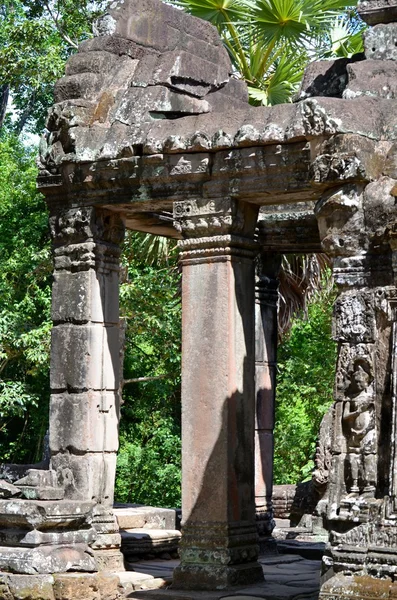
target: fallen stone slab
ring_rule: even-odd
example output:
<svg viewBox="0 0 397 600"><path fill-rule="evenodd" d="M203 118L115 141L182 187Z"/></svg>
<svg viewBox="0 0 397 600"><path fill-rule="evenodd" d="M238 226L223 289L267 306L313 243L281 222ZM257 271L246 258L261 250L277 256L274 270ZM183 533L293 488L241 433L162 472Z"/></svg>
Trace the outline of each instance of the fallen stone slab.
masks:
<svg viewBox="0 0 397 600"><path fill-rule="evenodd" d="M104 573L74 573L54 575L27 575L4 573L0 573L0 600L120 600L125 597L123 588L120 584L119 578L116 574Z"/></svg>
<svg viewBox="0 0 397 600"><path fill-rule="evenodd" d="M128 560L128 556L143 556L152 554L156 555L164 553L176 552L177 550L181 536L181 532L177 530L153 529L145 529L135 528L135 529L120 530L121 538L121 551Z"/></svg>
<svg viewBox="0 0 397 600"><path fill-rule="evenodd" d="M160 577L157 577L143 573L134 571L125 571L127 572L118 573L120 583L125 596L133 591L159 589L167 587L171 584L171 580Z"/></svg>
<svg viewBox="0 0 397 600"><path fill-rule="evenodd" d="M162 529L173 530L180 529L180 510L174 509L160 508L135 504L115 504L114 511L120 529L126 530L139 528L152 529Z"/></svg>
<svg viewBox="0 0 397 600"><path fill-rule="evenodd" d="M19 496L21 495L21 490L12 484L4 480L0 480L0 498L4 499Z"/></svg>

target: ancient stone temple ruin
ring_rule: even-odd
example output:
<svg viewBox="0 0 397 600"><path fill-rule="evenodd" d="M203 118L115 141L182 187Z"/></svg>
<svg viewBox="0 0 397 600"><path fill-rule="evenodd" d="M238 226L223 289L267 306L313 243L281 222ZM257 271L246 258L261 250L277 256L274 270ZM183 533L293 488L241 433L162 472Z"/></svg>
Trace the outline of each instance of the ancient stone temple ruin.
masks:
<svg viewBox="0 0 397 600"><path fill-rule="evenodd" d="M0 570L11 575L0 578L0 598L30 597L11 592L16 580L31 588L44 579L49 585L48 598L79 598L79 581L93 573L98 599L117 598L117 577L109 574L123 571L119 532L112 507L118 435L121 333L118 308L119 256L125 228L178 238L182 271L183 338L182 343L183 489L181 561L173 576L172 591L157 592L176 599L180 590L233 590L264 580L257 551L274 549L272 502L273 431L277 332L277 280L281 253L327 252L339 292L335 306L333 338L338 342L334 403L322 429L315 476L322 491L315 515L316 525L330 537L324 561L320 599L397 598L397 367L396 363L397 279L397 63L397 4L392 0L365 0L359 13L371 25L365 34L365 56L309 65L296 103L271 107L250 107L245 83L233 75L228 55L214 27L156 0L119 0L95 23L93 39L83 42L67 64L65 76L56 85L55 100L41 145L39 187L48 205L54 254L49 462L35 467L6 467L0 509ZM44 578L55 574L58 588Z"/></svg>

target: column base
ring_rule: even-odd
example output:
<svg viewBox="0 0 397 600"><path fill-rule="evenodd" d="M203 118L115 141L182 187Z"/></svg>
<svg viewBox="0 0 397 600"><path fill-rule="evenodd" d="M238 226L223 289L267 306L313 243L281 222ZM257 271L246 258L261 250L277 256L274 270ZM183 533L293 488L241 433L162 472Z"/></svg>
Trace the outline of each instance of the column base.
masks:
<svg viewBox="0 0 397 600"><path fill-rule="evenodd" d="M237 565L195 564L189 564L181 565L174 570L172 589L179 590L225 590L237 586L243 586L264 581L263 571L261 565L256 562Z"/></svg>
<svg viewBox="0 0 397 600"><path fill-rule="evenodd" d="M121 551L121 537L117 520L114 514L112 506L97 504L93 512L94 513L92 524L97 533L97 537L91 545L97 565L98 571L118 572L125 570L124 563L124 557Z"/></svg>

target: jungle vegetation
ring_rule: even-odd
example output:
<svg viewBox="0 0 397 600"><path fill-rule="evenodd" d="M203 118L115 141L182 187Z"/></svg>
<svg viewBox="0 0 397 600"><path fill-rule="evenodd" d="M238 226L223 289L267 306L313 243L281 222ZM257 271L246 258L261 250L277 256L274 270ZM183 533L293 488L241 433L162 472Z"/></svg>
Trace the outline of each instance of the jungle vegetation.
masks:
<svg viewBox="0 0 397 600"><path fill-rule="evenodd" d="M35 188L37 143L33 136L43 130L47 108L52 104L53 83L63 74L65 61L82 40L90 36L92 19L103 10L107 2L82 0L4 0L0 11L0 461L32 463L41 459L48 420L51 278L52 262L45 204ZM180 503L180 276L175 248L158 240L129 232L124 246L121 309L126 322L124 385L116 492L117 500L174 506ZM360 23L350 3L343 0L181 0L177 3L184 9L215 24L223 38L232 60L236 77L244 77L248 83L252 102L266 104L289 101L296 90L305 64L314 58L349 55L360 50ZM329 336L333 293L327 270L314 276L309 263L300 263L300 269L290 269L292 276L280 300L293 307L294 316L279 348L275 473L275 483L297 482L309 475L319 421L331 402L335 348ZM294 296L304 280L303 287L311 285L310 301L290 303L288 288Z"/></svg>

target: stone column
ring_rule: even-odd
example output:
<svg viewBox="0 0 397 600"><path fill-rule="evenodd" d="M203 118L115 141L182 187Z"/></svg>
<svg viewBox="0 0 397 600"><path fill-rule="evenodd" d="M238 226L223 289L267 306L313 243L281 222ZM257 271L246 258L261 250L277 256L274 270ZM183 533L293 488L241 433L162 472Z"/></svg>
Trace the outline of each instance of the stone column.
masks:
<svg viewBox="0 0 397 600"><path fill-rule="evenodd" d="M331 445L326 521L330 534L330 541L323 563L326 573L319 597L323 599L331 597L340 600L353 596L362 597L360 590L371 590L372 597L388 596L392 580L396 558L395 541L397 537L396 519L390 499L392 488L390 461L393 445L392 425L393 413L392 382L390 378L392 341L392 305L396 296L393 282L392 259L388 242L388 221L395 211L394 180L384 177L365 186L347 185L328 193L316 206L316 210L323 247L333 258L333 268L338 294L334 309L333 336L338 345L334 399L329 425Z"/></svg>
<svg viewBox="0 0 397 600"><path fill-rule="evenodd" d="M50 435L51 469L55 470L65 490L65 497L73 500L92 501L96 503L94 520L99 536L93 547L96 551L99 568L121 568L120 539L112 510L116 461L118 445L120 348L119 307L118 297L120 244L124 235L124 225L118 214L98 208L80 207L58 211L50 217L50 223L53 242L55 267L53 284L52 319ZM107 548L106 559L100 552Z"/></svg>
<svg viewBox="0 0 397 600"><path fill-rule="evenodd" d="M179 243L182 269L182 473L182 539L180 549L181 563L174 573L174 587L178 589L225 589L234 585L256 582L264 578L258 561L258 538L255 520L254 489L254 425L255 417L254 396L254 259L256 250L253 240L258 208L231 200L204 200L174 203L174 221L185 239Z"/></svg>
<svg viewBox="0 0 397 600"><path fill-rule="evenodd" d="M255 361L256 403L255 442L255 499L257 524L260 542L260 550L265 553L277 552L276 542L271 535L274 527L272 498L273 476L274 436L273 438L276 382L276 361L278 332L277 315L278 293L278 275L281 259L279 254L267 253L263 252L258 256L257 265L255 316Z"/></svg>

